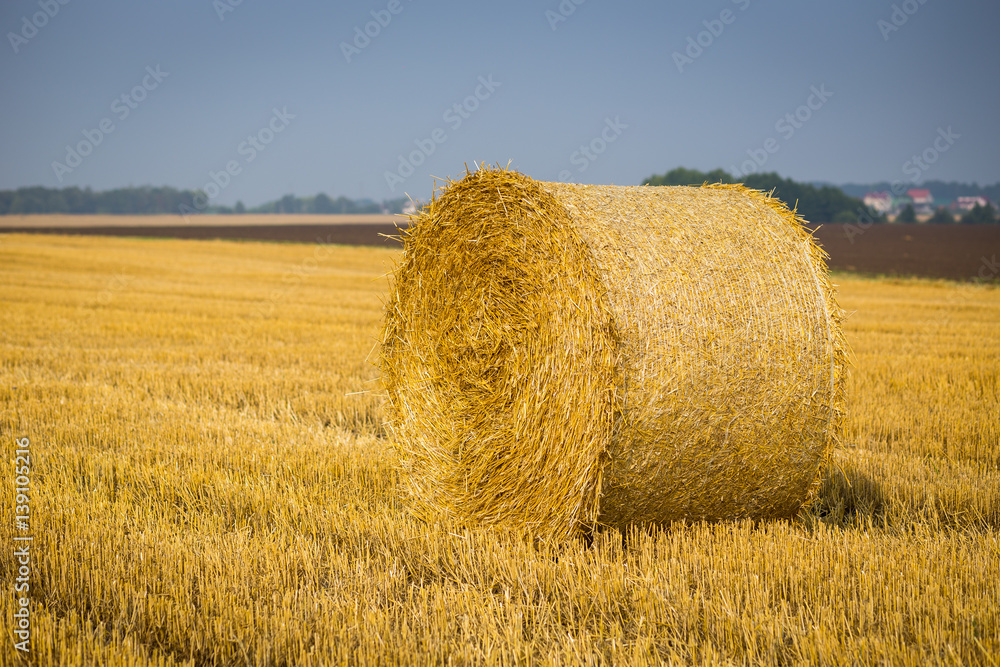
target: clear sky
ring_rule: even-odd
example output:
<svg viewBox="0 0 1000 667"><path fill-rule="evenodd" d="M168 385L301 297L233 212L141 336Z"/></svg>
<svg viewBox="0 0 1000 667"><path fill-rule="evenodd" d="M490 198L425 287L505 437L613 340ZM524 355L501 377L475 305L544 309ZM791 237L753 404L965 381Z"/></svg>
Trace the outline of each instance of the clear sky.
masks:
<svg viewBox="0 0 1000 667"><path fill-rule="evenodd" d="M782 176L833 183L938 179L986 183L1000 182L1000 4L994 0L713 0L708 2L579 0L365 0L350 2L235 0L100 0L6 0L1 6L0 188L79 185L97 189L146 184L198 189L215 179L221 186L212 203L256 205L288 193L374 198L429 197L434 177L454 177L476 162L508 164L537 179L630 185L675 167L778 171Z"/></svg>

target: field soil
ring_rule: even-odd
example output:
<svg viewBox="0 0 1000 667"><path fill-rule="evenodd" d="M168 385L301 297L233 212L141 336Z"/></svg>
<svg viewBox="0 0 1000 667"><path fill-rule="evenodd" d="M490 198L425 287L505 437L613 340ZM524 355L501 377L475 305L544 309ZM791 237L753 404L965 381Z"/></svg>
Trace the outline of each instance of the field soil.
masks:
<svg viewBox="0 0 1000 667"><path fill-rule="evenodd" d="M408 219L399 215L247 215L210 215L185 217L176 215L127 216L105 215L50 215L0 216L0 233L16 232L128 237L167 238L198 240L212 239L276 241L364 246L395 246L399 244L385 237L398 234L396 224L404 225Z"/></svg>
<svg viewBox="0 0 1000 667"><path fill-rule="evenodd" d="M384 247L397 247L398 226L405 226L409 219L400 215L208 215L186 218L176 215L130 216L29 215L25 216L0 216L0 233L10 232L190 239L254 240ZM819 242L830 256L830 269L871 275L928 277L967 281L1000 279L997 257L1000 253L1000 225L976 226L915 224L877 224L866 228L857 224L809 225Z"/></svg>
<svg viewBox="0 0 1000 667"><path fill-rule="evenodd" d="M817 239L830 256L829 264L832 269L874 275L931 277L968 281L978 279L989 281L1000 279L1000 265L996 262L1000 251L1000 225L877 224L865 229L856 224L811 225Z"/></svg>

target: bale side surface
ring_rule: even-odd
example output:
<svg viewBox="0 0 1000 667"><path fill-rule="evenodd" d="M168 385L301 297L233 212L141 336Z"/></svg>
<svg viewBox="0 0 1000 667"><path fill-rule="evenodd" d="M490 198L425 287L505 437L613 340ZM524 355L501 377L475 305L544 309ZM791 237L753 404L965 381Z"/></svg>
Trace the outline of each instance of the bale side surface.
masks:
<svg viewBox="0 0 1000 667"><path fill-rule="evenodd" d="M476 522L523 526L560 537L595 521L612 525L691 519L788 516L797 511L815 489L837 432L844 364L840 316L821 253L799 220L780 202L739 186L679 187L617 187L542 183L508 170L480 170L449 186L418 218L404 239L404 254L387 307L381 362L394 438L403 454L411 494L426 517L441 513Z"/></svg>
<svg viewBox="0 0 1000 667"><path fill-rule="evenodd" d="M621 343L624 425L612 442L600 506L600 521L611 524L747 517L786 517L794 514L817 487L837 429L844 362L840 316L821 252L800 220L779 201L740 186L674 187L625 187L542 184L570 212L572 224L587 245L602 278Z"/></svg>

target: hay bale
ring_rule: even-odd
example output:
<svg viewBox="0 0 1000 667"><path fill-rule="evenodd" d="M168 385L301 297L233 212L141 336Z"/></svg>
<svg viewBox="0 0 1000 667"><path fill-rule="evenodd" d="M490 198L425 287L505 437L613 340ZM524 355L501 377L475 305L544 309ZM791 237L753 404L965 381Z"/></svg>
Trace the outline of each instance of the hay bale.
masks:
<svg viewBox="0 0 1000 667"><path fill-rule="evenodd" d="M538 182L510 170L481 169L447 185L405 232L403 258L394 275L382 339L381 368L389 405L391 430L404 462L404 474L418 510L427 517L443 512L461 520L527 528L561 538L582 526L794 515L815 491L835 440L846 361L840 314L822 254L800 220L782 202L741 186L667 187L592 186Z"/></svg>

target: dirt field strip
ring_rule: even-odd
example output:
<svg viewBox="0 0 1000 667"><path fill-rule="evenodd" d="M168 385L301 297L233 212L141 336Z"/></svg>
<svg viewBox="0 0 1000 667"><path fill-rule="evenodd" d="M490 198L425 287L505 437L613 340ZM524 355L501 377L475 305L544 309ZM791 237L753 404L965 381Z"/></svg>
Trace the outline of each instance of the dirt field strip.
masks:
<svg viewBox="0 0 1000 667"><path fill-rule="evenodd" d="M182 216L83 216L59 215L0 216L0 233L37 233L158 238L251 240L398 247L395 242L384 237L398 235L397 225L405 226L409 218L396 215L248 215L194 215L186 225ZM1000 225L975 225L879 224L862 230L858 225L831 224L813 225L814 234L830 257L829 264L831 269L875 276L908 276L951 279L968 282L978 279L987 282L1000 280Z"/></svg>
<svg viewBox="0 0 1000 667"><path fill-rule="evenodd" d="M856 225L829 224L816 226L815 236L830 256L829 264L832 269L874 275L916 276L970 281L977 278L986 282L1000 280L1000 225L876 224L863 231Z"/></svg>

